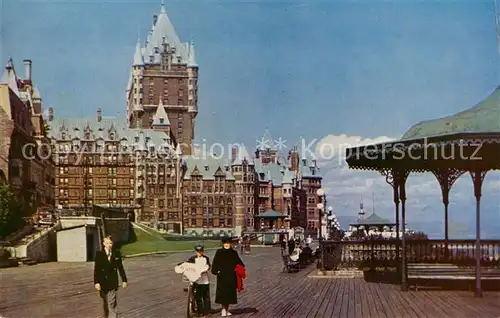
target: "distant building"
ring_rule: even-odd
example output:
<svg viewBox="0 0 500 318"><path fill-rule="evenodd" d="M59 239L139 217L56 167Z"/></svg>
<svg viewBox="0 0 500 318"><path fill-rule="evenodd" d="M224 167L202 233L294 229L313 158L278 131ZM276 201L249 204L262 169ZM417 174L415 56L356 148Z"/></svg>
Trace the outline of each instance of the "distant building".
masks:
<svg viewBox="0 0 500 318"><path fill-rule="evenodd" d="M21 79L16 72L13 61L10 57L0 80L0 182L8 182L16 192L21 201L29 211L33 211L40 206L49 206L54 204L54 164L50 155L50 142L46 135L45 125L46 123L43 114L42 98L38 89L32 80L32 62L24 59L25 78Z"/></svg>
<svg viewBox="0 0 500 318"><path fill-rule="evenodd" d="M259 181L257 215L271 211L280 212L284 217L281 226L287 228L300 227L304 228L307 234L317 233L319 226L319 213L317 206L318 198L316 192L321 186L322 177L319 174L319 170L314 159L308 159L295 148L290 149L286 160L281 155L268 132L261 140L265 140L265 146L255 152L256 162L255 170ZM267 226L261 222L260 227Z"/></svg>

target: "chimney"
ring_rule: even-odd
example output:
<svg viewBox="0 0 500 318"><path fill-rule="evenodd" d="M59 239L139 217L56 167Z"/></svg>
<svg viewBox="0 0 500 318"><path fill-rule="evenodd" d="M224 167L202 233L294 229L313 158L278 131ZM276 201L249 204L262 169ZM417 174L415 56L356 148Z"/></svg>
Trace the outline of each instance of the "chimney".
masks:
<svg viewBox="0 0 500 318"><path fill-rule="evenodd" d="M31 81L31 73L32 61L30 60L24 60L25 72L25 80L27 81Z"/></svg>
<svg viewBox="0 0 500 318"><path fill-rule="evenodd" d="M298 171L299 163L299 153L296 151L292 151L291 154L291 171Z"/></svg>
<svg viewBox="0 0 500 318"><path fill-rule="evenodd" d="M103 109L99 108L97 110L97 121L100 122L102 121L102 110Z"/></svg>
<svg viewBox="0 0 500 318"><path fill-rule="evenodd" d="M48 112L49 116L48 117L48 121L53 121L54 115L54 111L52 107L49 107Z"/></svg>
<svg viewBox="0 0 500 318"><path fill-rule="evenodd" d="M237 153L237 149L236 147L232 147L231 163L232 161L233 163L236 159Z"/></svg>
<svg viewBox="0 0 500 318"><path fill-rule="evenodd" d="M153 26L155 26L157 22L158 16L157 15L153 15Z"/></svg>

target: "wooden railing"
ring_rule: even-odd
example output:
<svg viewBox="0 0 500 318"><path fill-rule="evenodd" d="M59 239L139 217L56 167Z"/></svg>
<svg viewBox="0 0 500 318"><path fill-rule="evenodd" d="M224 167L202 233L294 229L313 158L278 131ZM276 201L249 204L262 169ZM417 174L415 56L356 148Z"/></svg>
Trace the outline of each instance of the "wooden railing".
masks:
<svg viewBox="0 0 500 318"><path fill-rule="evenodd" d="M382 240L340 241L323 241L320 246L319 268L331 270L341 268L350 268L399 267L402 253L401 242L394 239L386 239ZM476 262L475 257L475 240L448 240L447 245L444 240L406 240L406 253L407 263L441 263L454 264L460 266L474 266ZM496 267L500 266L500 240L483 240L481 243L481 265L488 266Z"/></svg>

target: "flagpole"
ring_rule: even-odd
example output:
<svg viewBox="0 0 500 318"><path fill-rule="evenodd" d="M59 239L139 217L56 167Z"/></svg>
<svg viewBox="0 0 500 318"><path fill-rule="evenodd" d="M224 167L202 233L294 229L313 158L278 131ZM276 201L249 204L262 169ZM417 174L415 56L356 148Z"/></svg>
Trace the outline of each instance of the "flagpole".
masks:
<svg viewBox="0 0 500 318"><path fill-rule="evenodd" d="M497 44L499 53L500 55L500 33L499 16L497 0L494 0L495 24L496 28Z"/></svg>

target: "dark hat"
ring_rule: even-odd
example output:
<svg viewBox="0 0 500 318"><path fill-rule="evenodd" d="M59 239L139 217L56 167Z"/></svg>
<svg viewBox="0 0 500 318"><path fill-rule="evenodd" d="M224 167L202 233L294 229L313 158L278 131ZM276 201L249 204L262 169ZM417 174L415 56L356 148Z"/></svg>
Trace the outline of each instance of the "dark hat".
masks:
<svg viewBox="0 0 500 318"><path fill-rule="evenodd" d="M224 243L230 243L232 242L232 238L228 236L224 235L222 236L221 237L221 242Z"/></svg>
<svg viewBox="0 0 500 318"><path fill-rule="evenodd" d="M199 243L197 244L196 244L194 248L196 250L194 251L200 252L204 251L204 245L200 243Z"/></svg>

